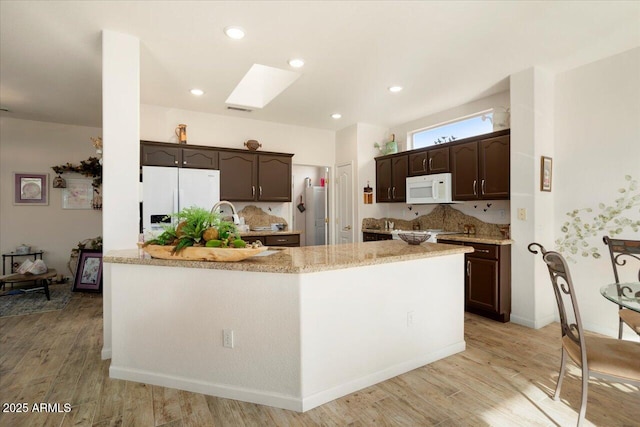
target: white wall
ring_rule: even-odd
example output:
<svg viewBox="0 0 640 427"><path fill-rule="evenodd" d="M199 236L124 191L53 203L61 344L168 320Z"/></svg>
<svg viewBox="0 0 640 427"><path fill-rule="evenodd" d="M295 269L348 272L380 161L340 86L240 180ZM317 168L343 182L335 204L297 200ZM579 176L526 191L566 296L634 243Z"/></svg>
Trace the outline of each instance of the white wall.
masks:
<svg viewBox="0 0 640 427"><path fill-rule="evenodd" d="M335 164L335 151L334 147L335 135L334 131L296 126L272 122L260 121L247 118L234 117L141 104L141 139L162 142L177 142L175 127L182 123L187 124L187 138L188 144L244 149L244 142L250 139L258 140L262 145L259 151L294 153L293 164L328 166Z"/></svg>
<svg viewBox="0 0 640 427"><path fill-rule="evenodd" d="M379 155L379 151L374 147L374 143L382 144L391 139L387 128L363 123L357 123L357 157L356 161L357 169L356 187L354 191L354 199L356 208L356 223L353 228L357 231L356 241L362 241L362 222L363 218L372 217L380 218L386 216L389 203L376 203L375 199L376 191L376 177L375 156ZM364 204L363 191L368 182L373 189L374 195L374 204Z"/></svg>
<svg viewBox="0 0 640 427"><path fill-rule="evenodd" d="M531 68L511 76L510 82L511 104L511 196L511 235L514 241L512 248L512 321L526 326L539 328L555 320L555 308L552 294L549 290L548 275L542 262L528 251L528 245L533 242L539 242L550 251L553 239L553 193L541 192L539 186L540 155L553 156L553 76L543 70L536 68ZM526 220L518 219L518 209L526 210Z"/></svg>
<svg viewBox="0 0 640 427"><path fill-rule="evenodd" d="M508 90L452 108L436 113L399 125L392 127L388 132L394 133L399 144L399 149L401 146L403 151L409 148L407 144L407 136L409 132L444 123L496 107L510 107L510 96Z"/></svg>
<svg viewBox="0 0 640 427"><path fill-rule="evenodd" d="M580 214L584 222L590 221L599 210L598 204L612 205L617 198L621 196L617 189L626 187L625 174L640 181L640 47L557 75L555 108L556 112L553 193L554 197L555 237L562 238L561 226L567 219L566 213L575 209L593 208L593 214ZM603 230L597 237L586 239L587 243L601 248L602 258L598 259L577 257L575 264L570 264L579 299L582 318L586 328L617 337L617 306L605 300L598 292L599 287L614 280L609 259L602 242ZM619 237L640 240L640 233L627 227ZM623 216L640 221L640 213L637 204L634 209L624 211ZM638 338L626 330L628 338Z"/></svg>
<svg viewBox="0 0 640 427"><path fill-rule="evenodd" d="M51 180L56 176L51 167L68 163L77 164L96 154L90 138L101 136L103 130L96 128L13 119L3 116L0 120L0 252L5 253L14 250L16 246L23 243L45 251L44 260L48 267L57 269L58 273L69 277L71 273L67 267L71 250L76 247L79 241L102 235L102 210L72 210L62 209L62 189L51 188ZM13 205L13 172L49 173L49 204L45 206L35 206ZM65 178L85 178L78 174L64 174Z"/></svg>

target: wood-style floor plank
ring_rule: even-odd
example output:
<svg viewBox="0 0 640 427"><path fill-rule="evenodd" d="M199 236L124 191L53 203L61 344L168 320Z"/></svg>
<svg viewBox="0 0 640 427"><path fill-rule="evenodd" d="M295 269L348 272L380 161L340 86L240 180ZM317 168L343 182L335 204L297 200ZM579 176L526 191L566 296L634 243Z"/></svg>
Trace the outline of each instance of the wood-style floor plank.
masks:
<svg viewBox="0 0 640 427"><path fill-rule="evenodd" d="M60 311L29 315L0 318L0 402L70 403L72 412L16 413L0 413L0 426L55 427L89 426L196 427L227 426L236 427L289 426L293 427L340 426L362 427L377 426L573 426L576 422L580 399L580 369L569 363L560 401L553 400L560 359L560 335L558 323L534 330L510 323L504 324L470 314L466 314L465 329L466 351L422 367L302 413L178 390L108 378L109 362L101 360L102 336L102 300L100 296L75 293L68 306ZM593 379L590 383L586 426L635 426L640 418L640 389Z"/></svg>

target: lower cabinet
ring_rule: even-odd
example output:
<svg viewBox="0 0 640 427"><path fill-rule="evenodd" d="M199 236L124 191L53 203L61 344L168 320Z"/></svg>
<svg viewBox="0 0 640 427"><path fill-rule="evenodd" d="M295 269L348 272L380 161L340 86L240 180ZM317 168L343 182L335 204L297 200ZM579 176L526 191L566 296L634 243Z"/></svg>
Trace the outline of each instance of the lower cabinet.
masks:
<svg viewBox="0 0 640 427"><path fill-rule="evenodd" d="M390 234L376 233L367 232L363 232L363 242L377 241L390 240L393 238Z"/></svg>
<svg viewBox="0 0 640 427"><path fill-rule="evenodd" d="M463 244L474 248L474 252L465 254L465 310L486 317L503 322L509 322L511 309L511 245L495 245L465 242L466 243L438 239L438 243L457 244Z"/></svg>
<svg viewBox="0 0 640 427"><path fill-rule="evenodd" d="M276 234L274 235L250 236L243 236L242 239L248 243L252 243L259 240L266 246L273 246L296 247L300 247L300 234Z"/></svg>

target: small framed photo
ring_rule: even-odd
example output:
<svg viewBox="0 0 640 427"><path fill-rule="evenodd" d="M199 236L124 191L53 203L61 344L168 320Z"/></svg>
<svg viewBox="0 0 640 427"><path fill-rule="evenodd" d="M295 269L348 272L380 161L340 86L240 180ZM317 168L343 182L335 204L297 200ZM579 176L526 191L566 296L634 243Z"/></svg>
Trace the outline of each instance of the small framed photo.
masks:
<svg viewBox="0 0 640 427"><path fill-rule="evenodd" d="M48 205L48 174L24 173L14 173L14 205Z"/></svg>
<svg viewBox="0 0 640 427"><path fill-rule="evenodd" d="M93 209L93 199L94 191L92 185L92 181L87 179L67 179L67 186L62 191L62 205L63 209Z"/></svg>
<svg viewBox="0 0 640 427"><path fill-rule="evenodd" d="M552 157L541 156L540 186L541 191L551 192L552 184Z"/></svg>
<svg viewBox="0 0 640 427"><path fill-rule="evenodd" d="M94 250L82 249L80 252L74 281L73 290L75 292L102 292L102 251L98 250Z"/></svg>

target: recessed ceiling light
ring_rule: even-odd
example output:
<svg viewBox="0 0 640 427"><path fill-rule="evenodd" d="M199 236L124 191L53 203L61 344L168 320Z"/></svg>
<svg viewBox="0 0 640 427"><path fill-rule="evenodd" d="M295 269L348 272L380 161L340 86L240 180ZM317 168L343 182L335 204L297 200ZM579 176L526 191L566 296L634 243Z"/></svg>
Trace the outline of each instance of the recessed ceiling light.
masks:
<svg viewBox="0 0 640 427"><path fill-rule="evenodd" d="M229 37L233 39L241 39L245 36L245 32L244 31L241 27L233 26L229 26L224 29L225 34Z"/></svg>
<svg viewBox="0 0 640 427"><path fill-rule="evenodd" d="M292 59L288 62L291 67L298 68L304 66L304 60L297 58L293 59Z"/></svg>
<svg viewBox="0 0 640 427"><path fill-rule="evenodd" d="M402 91L403 88L400 86L392 86L387 89L391 92L394 93L396 93Z"/></svg>
<svg viewBox="0 0 640 427"><path fill-rule="evenodd" d="M343 116L339 113L334 113L330 116L334 119L339 119Z"/></svg>
<svg viewBox="0 0 640 427"><path fill-rule="evenodd" d="M204 94L205 92L203 90L194 88L190 90L190 93L196 96L200 96Z"/></svg>

